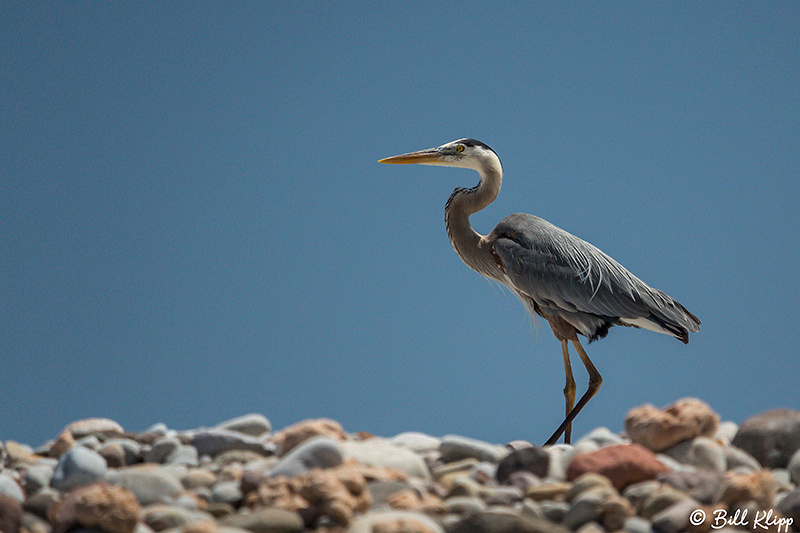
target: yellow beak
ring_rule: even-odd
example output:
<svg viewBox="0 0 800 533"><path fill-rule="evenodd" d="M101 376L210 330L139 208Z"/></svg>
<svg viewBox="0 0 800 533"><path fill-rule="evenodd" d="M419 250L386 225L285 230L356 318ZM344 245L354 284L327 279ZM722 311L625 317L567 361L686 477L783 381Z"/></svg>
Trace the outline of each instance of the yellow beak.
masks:
<svg viewBox="0 0 800 533"><path fill-rule="evenodd" d="M437 149L427 149L389 157L379 160L378 163L393 164L422 164L443 161L443 156Z"/></svg>

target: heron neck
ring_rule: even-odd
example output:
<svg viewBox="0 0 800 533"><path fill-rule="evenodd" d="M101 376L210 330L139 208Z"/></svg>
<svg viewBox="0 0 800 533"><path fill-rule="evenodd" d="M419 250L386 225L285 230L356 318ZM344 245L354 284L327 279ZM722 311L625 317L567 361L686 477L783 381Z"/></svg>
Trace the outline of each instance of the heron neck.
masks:
<svg viewBox="0 0 800 533"><path fill-rule="evenodd" d="M502 179L502 172L499 168L491 167L485 167L478 170L481 178L478 184L472 188L457 188L451 195L445 207L445 220L447 233L454 250L465 263L472 268L482 273L485 268L481 250L481 240L483 236L473 229L469 220L470 215L481 210L494 201L500 190Z"/></svg>

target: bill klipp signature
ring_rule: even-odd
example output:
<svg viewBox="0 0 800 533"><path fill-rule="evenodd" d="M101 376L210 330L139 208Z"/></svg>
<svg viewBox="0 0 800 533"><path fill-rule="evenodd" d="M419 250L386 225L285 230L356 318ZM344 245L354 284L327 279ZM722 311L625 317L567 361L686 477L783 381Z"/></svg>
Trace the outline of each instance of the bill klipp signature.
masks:
<svg viewBox="0 0 800 533"><path fill-rule="evenodd" d="M724 509L713 510L711 526L712 529L720 529L727 526L746 528L750 528L753 530L769 530L775 527L778 533L788 533L793 523L793 518L789 517L783 517L773 511L772 509L756 511L751 519L748 515L748 509L738 509L731 513ZM696 526L702 524L706 521L706 512L701 509L696 509L690 515L689 520L691 524Z"/></svg>

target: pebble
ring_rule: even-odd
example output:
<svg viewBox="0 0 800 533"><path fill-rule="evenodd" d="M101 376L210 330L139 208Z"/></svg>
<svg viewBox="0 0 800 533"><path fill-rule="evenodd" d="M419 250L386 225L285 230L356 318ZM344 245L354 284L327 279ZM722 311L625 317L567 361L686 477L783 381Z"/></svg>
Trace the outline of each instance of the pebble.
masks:
<svg viewBox="0 0 800 533"><path fill-rule="evenodd" d="M486 510L488 511L474 513L447 527L447 533L566 533L567 529L551 522L495 510Z"/></svg>
<svg viewBox="0 0 800 533"><path fill-rule="evenodd" d="M8 475L4 473L0 473L0 494L7 496L21 503L23 502L25 498L22 489L18 483Z"/></svg>
<svg viewBox="0 0 800 533"><path fill-rule="evenodd" d="M211 427L181 433L159 423L138 434L126 433L110 419L87 419L70 425L56 438L36 449L13 441L2 442L0 480L0 521L16 512L28 533L57 533L106 529L107 533L254 533L313 531L317 533L495 533L558 532L601 533L607 531L639 533L685 531L687 515L694 509L773 509L800 522L800 454L791 430L797 411L779 410L760 414L737 426L734 422L719 423L717 414L699 400L682 400L664 409L637 407L629 418L631 434L616 434L604 427L593 429L574 444L539 447L521 439L504 446L453 434L441 438L412 431L382 439L365 433L349 434L335 420L323 419L302 421L273 434L267 418L257 413L234 418ZM127 520L96 527L72 517L65 505L92 491L98 520L106 508L127 509ZM118 504L100 505L109 490L123 491ZM748 440L754 431L761 432L758 447ZM651 422L666 421L667 431ZM686 420L695 420L695 428L686 427Z"/></svg>
<svg viewBox="0 0 800 533"><path fill-rule="evenodd" d="M445 533L444 529L435 521L423 514L415 512L394 510L390 511L381 510L369 512L355 520L347 530L347 533L380 533L381 531L389 533Z"/></svg>
<svg viewBox="0 0 800 533"><path fill-rule="evenodd" d="M237 431L233 431L226 429L217 428L197 430L191 437L191 444L200 456L205 455L213 457L221 453L232 450L248 450L267 455L271 455L275 449L274 445L262 441L256 438Z"/></svg>
<svg viewBox="0 0 800 533"><path fill-rule="evenodd" d="M305 529L303 521L297 513L282 509L276 508L267 508L248 513L238 513L224 518L220 521L222 525L239 528L255 533L302 533Z"/></svg>
<svg viewBox="0 0 800 533"><path fill-rule="evenodd" d="M23 511L19 501L3 494L0 494L0 531L7 532L18 532L23 519Z"/></svg>
<svg viewBox="0 0 800 533"><path fill-rule="evenodd" d="M87 436L95 434L110 435L118 435L124 433L122 426L115 421L105 418L90 418L73 422L66 426L65 431L71 433L72 437L77 440Z"/></svg>
<svg viewBox="0 0 800 533"><path fill-rule="evenodd" d="M727 462L721 446L712 439L705 437L700 437L690 440L684 441L673 447L664 451L663 454L671 457L682 464L693 466L697 468L710 469L722 473L726 471Z"/></svg>
<svg viewBox="0 0 800 533"><path fill-rule="evenodd" d="M123 438L114 438L106 441L99 445L96 450L99 454L105 458L108 465L112 466L109 462L108 456L112 454L107 453L113 449L113 456L120 461L113 466L124 466L136 464L142 459L142 448L141 444L131 439Z"/></svg>
<svg viewBox="0 0 800 533"><path fill-rule="evenodd" d="M135 466L124 468L114 469L109 472L106 478L109 483L122 486L134 493L139 501L144 505L170 502L179 496L184 490L178 478L168 471L160 467Z"/></svg>
<svg viewBox="0 0 800 533"><path fill-rule="evenodd" d="M334 467L342 463L344 459L342 447L337 441L325 436L318 436L305 441L293 449L286 455L270 470L269 475L273 477L282 476L293 477L309 471L313 468L329 468Z"/></svg>
<svg viewBox="0 0 800 533"><path fill-rule="evenodd" d="M553 481L566 481L568 465L571 460L577 453L576 449L570 445L562 444L559 444L545 448L550 457L548 472L546 478Z"/></svg>
<svg viewBox="0 0 800 533"><path fill-rule="evenodd" d="M539 477L545 477L549 471L550 455L543 449L536 446L532 446L513 451L504 457L498 464L496 474L496 478L499 483L507 483L513 473L521 471L529 472Z"/></svg>
<svg viewBox="0 0 800 533"><path fill-rule="evenodd" d="M162 531L173 528L180 528L213 520L213 516L208 513L196 510L191 510L177 505L156 504L145 507L142 511L142 522L154 531Z"/></svg>
<svg viewBox="0 0 800 533"><path fill-rule="evenodd" d="M419 432L403 432L389 439L391 443L408 449L418 454L422 455L431 452L438 451L441 444L441 439Z"/></svg>
<svg viewBox="0 0 800 533"><path fill-rule="evenodd" d="M54 472L54 466L43 461L30 466L27 470L24 477L24 487L27 493L33 493L42 488L49 486Z"/></svg>
<svg viewBox="0 0 800 533"><path fill-rule="evenodd" d="M487 506L481 498L470 496L454 496L445 500L445 504L448 510L452 513L463 515L470 514L487 509Z"/></svg>
<svg viewBox="0 0 800 533"><path fill-rule="evenodd" d="M720 501L724 494L727 483L726 477L720 473L710 470L696 470L694 471L688 471L670 472L659 477L659 481L670 486L691 497L703 504L714 504Z"/></svg>
<svg viewBox="0 0 800 533"><path fill-rule="evenodd" d="M508 454L508 450L501 446L492 444L476 439L455 435L448 435L442 438L439 449L443 461L447 463L469 458L496 463Z"/></svg>
<svg viewBox="0 0 800 533"><path fill-rule="evenodd" d="M50 484L54 489L65 492L80 486L91 484L103 478L106 473L107 468L105 460L96 452L81 446L76 446L61 455L53 473Z"/></svg>
<svg viewBox="0 0 800 533"><path fill-rule="evenodd" d="M599 520L602 515L603 506L608 497L608 492L598 488L594 488L581 493L573 499L563 519L563 524L571 530L575 530L590 522Z"/></svg>
<svg viewBox="0 0 800 533"><path fill-rule="evenodd" d="M607 427L598 427L591 431L576 442L576 447L578 447L585 441L591 441L599 448L597 449L616 444L627 444L627 441L618 435L614 433Z"/></svg>
<svg viewBox="0 0 800 533"><path fill-rule="evenodd" d="M687 498L673 504L655 515L652 519L652 528L660 533L680 533L686 530L689 523L689 517L694 510L700 507L699 503L689 498Z"/></svg>
<svg viewBox="0 0 800 533"><path fill-rule="evenodd" d="M349 458L366 465L403 471L411 477L417 478L427 481L431 480L427 466L420 456L407 448L402 447L380 438L373 438L363 441L351 441L342 443L341 447L345 458Z"/></svg>
<svg viewBox="0 0 800 533"><path fill-rule="evenodd" d="M144 455L144 461L147 463L163 463L169 455L182 445L180 441L176 436L162 436L154 441L149 449Z"/></svg>
<svg viewBox="0 0 800 533"><path fill-rule="evenodd" d="M750 417L742 423L732 442L733 445L749 453L762 465L767 468L785 468L793 454L800 448L800 411L791 409L775 409Z"/></svg>
<svg viewBox="0 0 800 533"><path fill-rule="evenodd" d="M257 437L270 432L272 428L269 420L263 415L256 413L246 414L220 423L216 427L220 429L234 431Z"/></svg>

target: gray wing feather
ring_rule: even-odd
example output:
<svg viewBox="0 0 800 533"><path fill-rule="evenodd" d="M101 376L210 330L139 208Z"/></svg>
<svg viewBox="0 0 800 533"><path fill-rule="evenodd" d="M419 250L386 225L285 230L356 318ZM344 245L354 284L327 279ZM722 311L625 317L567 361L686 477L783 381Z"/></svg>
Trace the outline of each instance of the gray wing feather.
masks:
<svg viewBox="0 0 800 533"><path fill-rule="evenodd" d="M519 293L532 299L544 314L560 316L572 324L583 334L591 339L596 338L603 324L611 325L616 324L641 326L672 335L686 342L690 331L699 331L699 321L680 304L664 293L650 287L609 256L594 246L538 217L525 214L514 214L504 219L488 237L513 288Z"/></svg>

